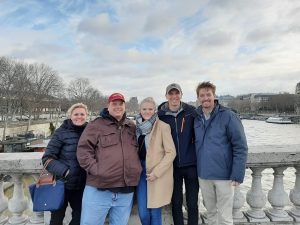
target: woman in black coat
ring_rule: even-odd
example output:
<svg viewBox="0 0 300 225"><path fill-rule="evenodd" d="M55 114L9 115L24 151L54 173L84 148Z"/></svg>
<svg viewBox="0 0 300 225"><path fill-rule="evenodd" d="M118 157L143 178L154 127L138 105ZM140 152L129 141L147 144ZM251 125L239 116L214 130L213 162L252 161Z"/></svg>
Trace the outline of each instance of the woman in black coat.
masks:
<svg viewBox="0 0 300 225"><path fill-rule="evenodd" d="M59 210L51 212L50 225L62 225L68 203L72 209L72 219L69 225L80 225L81 205L83 192L86 179L86 172L80 166L77 160L76 154L78 141L87 123L86 121L88 112L87 106L81 103L73 104L68 111L68 119L64 120L62 124L54 133L50 141L42 158L43 164L49 159L54 159L47 165L47 170L55 175L57 179L65 179L65 201L63 207Z"/></svg>

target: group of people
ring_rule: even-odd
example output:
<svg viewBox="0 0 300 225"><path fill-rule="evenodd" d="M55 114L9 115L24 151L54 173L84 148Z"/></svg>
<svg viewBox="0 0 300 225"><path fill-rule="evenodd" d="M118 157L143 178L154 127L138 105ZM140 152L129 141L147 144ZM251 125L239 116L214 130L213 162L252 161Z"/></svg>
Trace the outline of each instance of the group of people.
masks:
<svg viewBox="0 0 300 225"><path fill-rule="evenodd" d="M55 131L47 147L42 159L44 164L49 158L53 159L46 168L58 177L65 180L65 204L60 210L51 212L50 225L62 225L68 203L72 209L72 217L70 225L103 225L107 216L111 225L126 225L129 219L135 192L137 201L139 215L142 225L162 225L162 206L171 203L174 225L184 225L183 208L183 185L184 183L188 220L188 225L198 225L199 218L198 203L199 185L201 191L209 225L233 225L232 213L234 188L243 182L248 149L245 134L241 121L234 111L219 104L216 98L216 86L210 82L202 82L197 86L196 93L200 106L196 108L181 101L182 97L182 90L179 84L173 83L167 86L165 94L167 101L157 107L155 101L150 97L143 99L140 104L140 111L136 118L135 123L126 117L124 96L119 93L113 93L108 99L107 107L102 110L99 117L87 124L88 109L83 103L74 104L68 111L69 118Z"/></svg>

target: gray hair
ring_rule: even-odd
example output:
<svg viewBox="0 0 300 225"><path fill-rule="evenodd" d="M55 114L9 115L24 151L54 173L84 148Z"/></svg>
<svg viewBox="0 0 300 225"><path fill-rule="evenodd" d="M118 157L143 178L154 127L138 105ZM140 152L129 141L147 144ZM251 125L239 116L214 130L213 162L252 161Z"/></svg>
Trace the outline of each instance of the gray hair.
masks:
<svg viewBox="0 0 300 225"><path fill-rule="evenodd" d="M73 111L77 108L81 108L85 109L87 115L88 113L88 109L86 105L82 103L77 103L73 104L67 111L67 115L69 119L70 118Z"/></svg>
<svg viewBox="0 0 300 225"><path fill-rule="evenodd" d="M156 103L152 97L148 97L144 99L143 99L140 104L140 109L142 105L142 104L146 103L150 103L153 104L153 105L156 110Z"/></svg>

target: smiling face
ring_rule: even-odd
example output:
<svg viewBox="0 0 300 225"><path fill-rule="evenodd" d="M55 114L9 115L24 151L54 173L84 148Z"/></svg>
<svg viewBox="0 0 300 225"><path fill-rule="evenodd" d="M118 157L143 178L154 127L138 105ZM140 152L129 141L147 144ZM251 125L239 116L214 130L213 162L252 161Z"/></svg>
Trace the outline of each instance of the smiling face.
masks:
<svg viewBox="0 0 300 225"><path fill-rule="evenodd" d="M180 92L176 89L174 89L170 90L166 95L166 99L168 100L170 110L174 111L179 109L182 96L182 93Z"/></svg>
<svg viewBox="0 0 300 225"><path fill-rule="evenodd" d="M213 94L213 90L210 88L200 88L198 92L198 100L204 111L211 112L213 110L214 106L215 95Z"/></svg>
<svg viewBox="0 0 300 225"><path fill-rule="evenodd" d="M72 112L70 118L74 125L79 126L83 125L86 121L87 117L87 113L85 109L83 108L75 108Z"/></svg>
<svg viewBox="0 0 300 225"><path fill-rule="evenodd" d="M125 112L125 102L121 100L113 100L115 101L111 101L108 105L108 108L109 114L117 120L120 121L122 118Z"/></svg>
<svg viewBox="0 0 300 225"><path fill-rule="evenodd" d="M142 116L144 120L148 120L154 115L155 111L155 105L153 103L147 102L145 102L141 104L140 109L141 116Z"/></svg>

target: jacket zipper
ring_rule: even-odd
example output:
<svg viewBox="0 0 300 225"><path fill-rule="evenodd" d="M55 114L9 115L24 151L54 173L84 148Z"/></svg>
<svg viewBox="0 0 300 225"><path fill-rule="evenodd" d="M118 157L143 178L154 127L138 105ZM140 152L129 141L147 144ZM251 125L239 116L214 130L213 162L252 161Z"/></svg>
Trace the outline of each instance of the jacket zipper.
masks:
<svg viewBox="0 0 300 225"><path fill-rule="evenodd" d="M179 136L177 122L177 117L175 117L175 121L176 133L177 138L178 152L178 157L179 165L178 166L180 167L181 160L180 159L180 147Z"/></svg>
<svg viewBox="0 0 300 225"><path fill-rule="evenodd" d="M123 175L124 183L127 185L125 177L125 162L124 151L123 144L123 140L122 136L123 130L121 126L118 127L118 128L120 131L121 147L122 149L123 163Z"/></svg>

